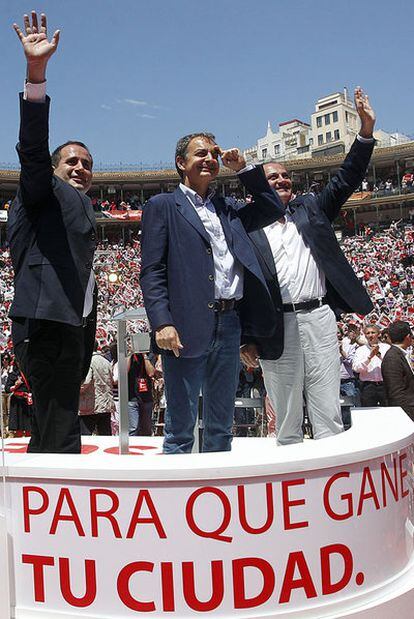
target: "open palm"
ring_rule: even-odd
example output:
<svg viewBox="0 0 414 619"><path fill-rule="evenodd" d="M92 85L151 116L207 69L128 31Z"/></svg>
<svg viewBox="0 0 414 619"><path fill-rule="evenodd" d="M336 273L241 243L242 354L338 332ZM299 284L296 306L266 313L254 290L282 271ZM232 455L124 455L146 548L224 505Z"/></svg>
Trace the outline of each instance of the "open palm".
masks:
<svg viewBox="0 0 414 619"><path fill-rule="evenodd" d="M369 101L368 95L366 95L360 87L355 89L355 105L357 112L361 119L361 121L371 122L371 123L375 122L375 113Z"/></svg>
<svg viewBox="0 0 414 619"><path fill-rule="evenodd" d="M25 35L16 23L12 25L22 43L25 55L28 62L46 62L56 50L58 45L60 32L56 30L50 42L47 36L47 28L46 15L42 14L40 17L40 28L36 12L31 12L32 24L30 24L30 20L28 15L24 15L24 28Z"/></svg>

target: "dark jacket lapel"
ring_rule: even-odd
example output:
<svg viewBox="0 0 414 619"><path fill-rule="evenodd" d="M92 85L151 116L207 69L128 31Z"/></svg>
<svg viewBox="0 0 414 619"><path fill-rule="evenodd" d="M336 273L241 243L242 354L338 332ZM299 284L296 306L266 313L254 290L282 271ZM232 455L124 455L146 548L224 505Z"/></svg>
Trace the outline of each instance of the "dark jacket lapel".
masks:
<svg viewBox="0 0 414 619"><path fill-rule="evenodd" d="M270 245L265 233L262 229L250 233L249 236L251 240L258 250L260 255L268 270L272 279L277 275L274 261L273 256Z"/></svg>
<svg viewBox="0 0 414 619"><path fill-rule="evenodd" d="M190 203L188 199L180 189L176 189L174 193L174 197L176 202L178 212L189 222L206 241L210 244L210 238L204 227L204 226L194 207Z"/></svg>

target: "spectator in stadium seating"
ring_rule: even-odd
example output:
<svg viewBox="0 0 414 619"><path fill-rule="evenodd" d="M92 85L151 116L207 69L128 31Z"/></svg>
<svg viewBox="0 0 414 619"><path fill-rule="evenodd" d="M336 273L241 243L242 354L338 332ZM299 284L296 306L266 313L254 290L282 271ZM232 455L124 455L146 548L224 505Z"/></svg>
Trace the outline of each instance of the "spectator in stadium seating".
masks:
<svg viewBox="0 0 414 619"><path fill-rule="evenodd" d="M361 393L361 403L363 407L382 406L386 406L387 402L381 369L381 364L385 354L389 350L390 346L379 341L380 330L378 326L374 324L369 324L364 329L364 333L367 340L367 344L363 345L357 349L354 357L353 366L354 372L358 373L359 377Z"/></svg>
<svg viewBox="0 0 414 619"><path fill-rule="evenodd" d="M29 386L25 377L20 371L17 363L14 360L11 365L11 370L8 374L7 380L5 386L5 392L10 394L9 406L8 427L9 432L13 432L14 436L30 436L32 423L33 403L31 391Z"/></svg>
<svg viewBox="0 0 414 619"><path fill-rule="evenodd" d="M85 145L71 140L57 148L50 157L48 146L48 118L50 101L46 94L46 69L49 60L58 47L59 30L48 41L46 18L42 13L39 24L36 12L31 17L24 15L24 32L14 23L14 28L21 42L27 61L27 79L24 92L20 97L21 120L18 150L21 167L19 191L9 211L8 237L15 274L15 294L10 313L13 323L13 338L16 356L32 390L34 403L34 416L29 451L79 453L81 448L80 428L78 414L80 385L88 370L93 349L96 314L93 295L95 283L92 267L96 238L96 224L91 200L85 195L92 182L92 157Z"/></svg>
<svg viewBox="0 0 414 619"><path fill-rule="evenodd" d="M414 419L414 376L410 361L409 350L412 344L412 334L410 326L407 322L401 321L396 321L389 326L389 333L392 345L384 356L381 367L385 389L389 406L400 406L413 421Z"/></svg>
<svg viewBox="0 0 414 619"><path fill-rule="evenodd" d="M343 432L339 398L340 388L340 363L336 333L335 312L353 311L365 315L372 310L372 303L340 249L332 225L342 206L363 180L374 146L373 130L375 122L375 115L367 97L358 87L355 91L355 106L361 122L361 127L352 147L338 172L318 195L311 193L296 197L292 194L292 181L288 172L280 163L266 163L264 168L269 184L276 189L286 208L285 216L264 229L251 234L263 272L266 278L277 313L274 334L270 338L260 339L244 334L242 356L246 364L257 364L259 358L263 371L265 386L278 420L278 445L302 442L303 393L306 400L308 414L313 428L313 436L317 439Z"/></svg>
<svg viewBox="0 0 414 619"><path fill-rule="evenodd" d="M151 436L152 432L152 417L153 407L152 380L155 375L155 369L146 354L139 353L135 353L128 358L128 399L129 433L130 436Z"/></svg>
<svg viewBox="0 0 414 619"><path fill-rule="evenodd" d="M81 387L79 410L81 434L86 435L91 435L96 432L100 436L107 435L111 435L111 418L115 411L115 405L113 395L113 381L111 364L98 350L98 343L96 340L89 370L87 375Z"/></svg>
<svg viewBox="0 0 414 619"><path fill-rule="evenodd" d="M274 190L270 189L261 167L247 169L244 158L237 149L221 150L212 134L200 133L185 136L179 140L176 150L176 166L182 181L174 193L162 194L150 199L143 212L141 284L148 316L162 360L167 400L164 447L164 453L185 453L191 451L194 440L193 430L197 416L199 394L202 389L204 430L201 450L206 451L225 451L231 448L234 402L239 373L240 315L249 333L266 334L273 330L274 313L263 276L246 232L267 225L283 214L284 208ZM253 197L254 203L242 206L231 199L224 199L210 191L209 186L219 172L219 155L225 166L239 174L239 178ZM244 282L253 279L254 291L243 298ZM257 291L263 287L266 300L258 308Z"/></svg>
<svg viewBox="0 0 414 619"><path fill-rule="evenodd" d="M340 372L340 395L352 398L353 406L359 406L359 393L357 385L357 380L352 369L352 365L358 345L357 341L357 331L355 327L349 327L347 337L343 337L343 330L338 325L339 350L341 363Z"/></svg>

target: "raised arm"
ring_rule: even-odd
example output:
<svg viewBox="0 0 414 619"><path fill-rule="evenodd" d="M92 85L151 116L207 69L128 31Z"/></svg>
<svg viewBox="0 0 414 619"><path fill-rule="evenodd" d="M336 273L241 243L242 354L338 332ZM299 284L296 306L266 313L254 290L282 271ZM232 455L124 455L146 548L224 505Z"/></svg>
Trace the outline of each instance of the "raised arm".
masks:
<svg viewBox="0 0 414 619"><path fill-rule="evenodd" d="M237 212L247 232L251 232L262 228L274 222L285 214L285 208L275 190L269 184L264 173L262 166L246 166L246 162L243 156L237 148L233 148L225 151L221 151L221 158L224 165L228 168L238 173L240 180L246 188L248 193L252 194L253 202L238 209Z"/></svg>
<svg viewBox="0 0 414 619"><path fill-rule="evenodd" d="M355 107L361 122L361 126L358 136L355 140L346 158L338 171L318 197L318 203L331 222L336 218L342 206L357 188L361 183L365 175L371 156L375 142L373 135L373 131L375 123L375 113L369 101L368 95L364 94L361 88L357 87L354 94Z"/></svg>
<svg viewBox="0 0 414 619"><path fill-rule="evenodd" d="M40 205L50 189L53 172L48 145L48 124L49 100L45 95L45 86L47 65L50 58L56 50L59 42L59 31L56 31L49 42L47 35L47 24L46 15L41 15L39 24L37 14L33 11L31 15L31 22L28 15L24 15L24 23L23 30L15 23L13 27L22 45L26 59L27 65L26 75L27 79L25 95L20 94L20 104L21 122L17 149L21 165L20 188L24 206Z"/></svg>

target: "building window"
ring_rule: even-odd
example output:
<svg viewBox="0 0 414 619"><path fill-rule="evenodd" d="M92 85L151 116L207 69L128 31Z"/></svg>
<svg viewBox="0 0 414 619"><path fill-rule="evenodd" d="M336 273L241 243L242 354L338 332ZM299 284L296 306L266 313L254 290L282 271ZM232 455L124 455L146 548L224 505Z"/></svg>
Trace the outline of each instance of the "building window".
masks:
<svg viewBox="0 0 414 619"><path fill-rule="evenodd" d="M322 145L323 143L323 135L321 134L319 135L318 136L318 145Z"/></svg>
<svg viewBox="0 0 414 619"><path fill-rule="evenodd" d="M324 119L325 117L325 125L329 125L330 123L330 114L325 114Z"/></svg>
<svg viewBox="0 0 414 619"><path fill-rule="evenodd" d="M326 142L328 142L332 141L332 135L330 131L326 133Z"/></svg>
<svg viewBox="0 0 414 619"><path fill-rule="evenodd" d="M334 131L334 138L335 140L339 140L340 138L340 132L338 129Z"/></svg>
<svg viewBox="0 0 414 619"><path fill-rule="evenodd" d="M316 118L316 123L318 128L322 127L322 116L320 116Z"/></svg>
<svg viewBox="0 0 414 619"><path fill-rule="evenodd" d="M345 119L348 124L349 116L348 111L345 111Z"/></svg>
<svg viewBox="0 0 414 619"><path fill-rule="evenodd" d="M338 112L336 111L334 111L332 115L332 119L334 123L337 122L338 122Z"/></svg>
<svg viewBox="0 0 414 619"><path fill-rule="evenodd" d="M280 144L276 144L275 146L274 144L274 153L275 155L279 155L280 153Z"/></svg>
<svg viewBox="0 0 414 619"><path fill-rule="evenodd" d="M262 151L262 153L261 158L264 159L267 157L267 148L263 148Z"/></svg>

